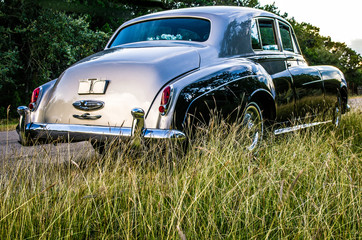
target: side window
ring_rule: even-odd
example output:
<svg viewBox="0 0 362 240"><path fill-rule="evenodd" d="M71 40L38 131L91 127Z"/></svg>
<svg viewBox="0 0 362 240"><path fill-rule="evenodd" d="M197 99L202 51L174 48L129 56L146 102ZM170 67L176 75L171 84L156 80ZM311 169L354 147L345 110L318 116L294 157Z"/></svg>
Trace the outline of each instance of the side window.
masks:
<svg viewBox="0 0 362 240"><path fill-rule="evenodd" d="M292 39L291 30L289 26L280 22L279 21L279 26L281 38L283 49L286 51L294 52L295 46L295 45Z"/></svg>
<svg viewBox="0 0 362 240"><path fill-rule="evenodd" d="M251 38L252 48L255 50L262 50L261 42L260 39L259 32L257 24L257 20L253 19L251 25Z"/></svg>
<svg viewBox="0 0 362 240"><path fill-rule="evenodd" d="M273 20L269 19L258 19L260 35L261 39L262 47L263 50L279 50L278 47L275 35Z"/></svg>

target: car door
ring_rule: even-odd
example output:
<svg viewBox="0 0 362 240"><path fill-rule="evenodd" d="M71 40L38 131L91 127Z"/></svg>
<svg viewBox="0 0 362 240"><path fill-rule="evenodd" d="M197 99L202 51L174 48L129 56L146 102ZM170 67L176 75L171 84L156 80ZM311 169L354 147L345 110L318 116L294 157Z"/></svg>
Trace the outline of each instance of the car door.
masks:
<svg viewBox="0 0 362 240"><path fill-rule="evenodd" d="M276 95L276 118L277 122L284 123L291 122L295 115L295 94L291 75L286 66L286 58L278 41L277 30L277 26L274 19L270 18L263 18L252 19L251 30L251 41L255 56L250 58L262 65L272 78L275 87Z"/></svg>
<svg viewBox="0 0 362 240"><path fill-rule="evenodd" d="M292 77L292 83L294 86L296 97L296 108L297 116L301 118L313 117L322 112L324 96L324 90L323 81L319 72L316 68L308 66L301 54L293 31L289 24L278 20L279 34L285 58L286 65Z"/></svg>

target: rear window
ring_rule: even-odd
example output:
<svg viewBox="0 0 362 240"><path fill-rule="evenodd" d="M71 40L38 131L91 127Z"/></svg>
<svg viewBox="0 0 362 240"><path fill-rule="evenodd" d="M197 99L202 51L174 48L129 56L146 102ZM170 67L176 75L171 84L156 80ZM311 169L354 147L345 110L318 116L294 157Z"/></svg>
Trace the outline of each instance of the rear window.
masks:
<svg viewBox="0 0 362 240"><path fill-rule="evenodd" d="M210 33L210 23L208 20L191 18L171 18L167 19L162 19L147 21L134 24L123 29L117 34L112 43L110 47L112 47L124 44L129 43L144 41L167 40L194 41L198 42L202 42L206 41L209 37Z"/></svg>

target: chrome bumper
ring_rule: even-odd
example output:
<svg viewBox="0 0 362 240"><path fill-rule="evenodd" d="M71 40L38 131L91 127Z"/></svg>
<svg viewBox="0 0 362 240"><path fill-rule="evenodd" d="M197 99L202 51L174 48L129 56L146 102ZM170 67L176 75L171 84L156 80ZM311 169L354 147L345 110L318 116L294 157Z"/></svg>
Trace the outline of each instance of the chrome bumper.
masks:
<svg viewBox="0 0 362 240"><path fill-rule="evenodd" d="M144 128L144 111L138 108L132 110L131 114L133 115L133 122L132 127L116 127L87 125L66 124L46 123L30 123L30 110L26 107L22 106L17 109L20 116L18 130L20 141L23 145L27 145L32 142L41 141L47 141L45 142L60 140L71 142L82 141L86 140L109 141L115 139L127 140L135 137L139 137L147 139L165 139L178 140L182 141L186 139L186 135L182 132L177 130L159 129L150 129Z"/></svg>

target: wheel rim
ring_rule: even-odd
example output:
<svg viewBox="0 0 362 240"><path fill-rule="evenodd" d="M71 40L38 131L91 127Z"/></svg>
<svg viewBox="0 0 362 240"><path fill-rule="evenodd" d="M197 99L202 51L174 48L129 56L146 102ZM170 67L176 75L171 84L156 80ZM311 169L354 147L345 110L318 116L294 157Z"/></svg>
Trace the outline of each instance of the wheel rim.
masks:
<svg viewBox="0 0 362 240"><path fill-rule="evenodd" d="M339 97L338 97L335 107L334 112L333 123L335 127L338 127L340 123L341 115L341 101Z"/></svg>
<svg viewBox="0 0 362 240"><path fill-rule="evenodd" d="M248 106L245 112L242 123L246 130L246 148L250 151L254 150L258 145L261 142L263 133L263 125L262 118L259 107L253 104Z"/></svg>

